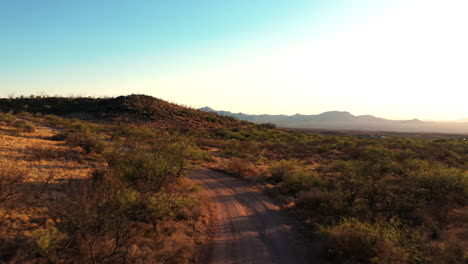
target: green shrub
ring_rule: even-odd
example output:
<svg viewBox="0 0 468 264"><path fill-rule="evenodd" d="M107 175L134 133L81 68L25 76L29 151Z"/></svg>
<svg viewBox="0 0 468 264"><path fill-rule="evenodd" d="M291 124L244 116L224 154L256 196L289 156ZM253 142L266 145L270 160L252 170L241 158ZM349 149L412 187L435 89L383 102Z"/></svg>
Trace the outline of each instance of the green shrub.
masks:
<svg viewBox="0 0 468 264"><path fill-rule="evenodd" d="M326 171L329 172L346 172L348 164L346 161L342 160L337 160L332 162Z"/></svg>
<svg viewBox="0 0 468 264"><path fill-rule="evenodd" d="M314 187L324 186L325 182L318 176L316 172L303 170L299 170L289 175L285 175L280 187L283 192L286 193L294 194L298 193L302 191L307 191Z"/></svg>
<svg viewBox="0 0 468 264"><path fill-rule="evenodd" d="M213 161L213 159L211 153L211 152L205 150L194 148L191 152L190 159L196 161L204 161L208 162Z"/></svg>
<svg viewBox="0 0 468 264"><path fill-rule="evenodd" d="M46 252L55 247L59 247L62 242L67 238L67 235L59 231L56 227L52 226L45 229L39 229L32 232L32 236L35 238L37 246L38 246L41 251Z"/></svg>
<svg viewBox="0 0 468 264"><path fill-rule="evenodd" d="M141 127L130 127L123 130L123 135L129 140L138 141L149 142L157 140L160 135L157 130L153 128Z"/></svg>
<svg viewBox="0 0 468 264"><path fill-rule="evenodd" d="M315 222L312 224L322 223L327 221L329 216L333 220L340 216L339 211L340 208L336 208L335 200L337 200L333 193L323 190L317 187L312 187L310 190L299 193L298 197L295 203L296 209L300 210L305 217L310 217L321 222Z"/></svg>
<svg viewBox="0 0 468 264"><path fill-rule="evenodd" d="M58 127L60 128L65 127L70 124L70 121L66 119L53 115L45 115L44 118L45 120L48 124L49 125L53 127Z"/></svg>
<svg viewBox="0 0 468 264"><path fill-rule="evenodd" d="M183 208L189 208L194 206L195 202L194 200L190 198L172 194L160 192L151 196L148 204L148 208L150 212L149 219L163 220L164 218L175 216L178 211Z"/></svg>
<svg viewBox="0 0 468 264"><path fill-rule="evenodd" d="M426 161L420 161L417 165L413 165L413 169L407 172L414 187L415 193L419 199L423 200L430 204L437 203L447 204L448 203L454 203L464 205L468 202L468 175L461 170L453 168L451 168L439 163L430 163Z"/></svg>
<svg viewBox="0 0 468 264"><path fill-rule="evenodd" d="M10 125L14 123L16 120L16 116L13 115L9 113L0 113L0 122L7 124L5 125Z"/></svg>
<svg viewBox="0 0 468 264"><path fill-rule="evenodd" d="M106 154L107 159L112 173L132 185L141 188L156 191L169 182L173 182L183 174L186 167L190 144L187 141L181 140L177 142L161 141L156 143L149 148L140 148L136 147L132 148L116 148Z"/></svg>
<svg viewBox="0 0 468 264"><path fill-rule="evenodd" d="M468 175L461 170L453 168L449 168L442 164L436 163L429 163L425 161L418 164L419 168L408 171L408 179L405 187L401 187L401 191L406 191L400 197L401 202L408 203L411 205L411 214L420 217L429 216L431 219L436 221L441 228L446 225L449 212L454 208L461 206L466 206L468 202Z"/></svg>
<svg viewBox="0 0 468 264"><path fill-rule="evenodd" d="M79 122L74 122L68 126L69 131L78 133L82 133L91 132L91 127L89 125Z"/></svg>
<svg viewBox="0 0 468 264"><path fill-rule="evenodd" d="M154 230L159 222L175 216L180 209L189 208L195 205L195 201L191 198L175 194L162 191L155 193L141 193L134 189L128 188L123 188L116 191L114 196L104 202L101 206L110 208L114 215L119 215L130 220L148 223L153 225Z"/></svg>
<svg viewBox="0 0 468 264"><path fill-rule="evenodd" d="M354 218L342 220L339 224L328 227L321 227L321 233L326 238L325 247L327 256L339 263L364 263L387 264L393 263L398 264L410 263L412 259L418 259L419 253L412 248L407 247L406 243L408 240L403 229L398 221L394 220L389 223L378 222L374 223L363 222Z"/></svg>
<svg viewBox="0 0 468 264"><path fill-rule="evenodd" d="M41 248L46 248L50 243L58 246L49 248L45 255L50 263L112 263L119 262L125 254L125 248L131 245L130 240L136 229L136 224L130 220L124 207L130 205L125 198L118 199L122 187L107 181L97 185L87 180L82 182L75 182L67 186L65 191L66 196L54 202L48 203L48 214L54 221L57 232L40 233L41 240L37 242ZM57 237L66 240L57 245Z"/></svg>
<svg viewBox="0 0 468 264"><path fill-rule="evenodd" d="M223 154L229 157L231 157L246 158L248 153L248 145L245 144L238 140L232 139L224 142L222 147L223 149Z"/></svg>
<svg viewBox="0 0 468 264"><path fill-rule="evenodd" d="M18 120L14 122L13 125L17 130L19 132L23 132L30 133L34 132L36 128L34 124L28 121L24 120Z"/></svg>
<svg viewBox="0 0 468 264"><path fill-rule="evenodd" d="M363 148L359 154L359 157L364 160L375 162L389 161L393 160L393 159L395 155L393 151L383 146L377 145L370 145L372 146L367 146Z"/></svg>
<svg viewBox="0 0 468 264"><path fill-rule="evenodd" d="M297 171L297 165L295 162L287 160L282 160L277 162L270 166L268 170L272 180L277 183L278 183L284 180L285 178L290 177Z"/></svg>

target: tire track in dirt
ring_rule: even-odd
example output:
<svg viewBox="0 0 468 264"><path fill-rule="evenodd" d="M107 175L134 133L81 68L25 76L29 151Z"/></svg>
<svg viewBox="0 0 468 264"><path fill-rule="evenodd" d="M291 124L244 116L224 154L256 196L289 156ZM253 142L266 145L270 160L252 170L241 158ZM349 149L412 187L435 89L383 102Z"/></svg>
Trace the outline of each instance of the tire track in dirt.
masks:
<svg viewBox="0 0 468 264"><path fill-rule="evenodd" d="M285 216L279 212L279 208L268 198L257 190L248 186L244 181L209 169L200 169L191 173L190 177L204 187L212 202L212 213L213 233L209 253L204 258L209 263L215 264L220 263L232 264L237 263L241 264L254 263L272 263L285 264L306 263L294 248L291 229L291 221Z"/></svg>

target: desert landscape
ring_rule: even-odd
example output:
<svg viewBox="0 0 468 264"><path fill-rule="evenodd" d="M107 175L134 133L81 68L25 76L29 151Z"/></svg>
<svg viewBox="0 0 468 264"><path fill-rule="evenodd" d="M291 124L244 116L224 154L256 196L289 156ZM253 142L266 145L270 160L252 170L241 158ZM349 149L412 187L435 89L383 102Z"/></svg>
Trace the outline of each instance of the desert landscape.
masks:
<svg viewBox="0 0 468 264"><path fill-rule="evenodd" d="M118 0L17 0L0 2L0 264L414 264L468 264L468 33L468 0L374 0L370 1L252 0L217 1L213 0Z"/></svg>
<svg viewBox="0 0 468 264"><path fill-rule="evenodd" d="M384 136L341 134L333 135L307 131L289 131L273 127L269 124L256 124L169 103L149 96L133 95L125 97L102 98L31 97L4 99L0 103L2 128L1 197L2 222L1 237L1 260L8 263L214 263L341 263L350 260L362 263L461 263L466 260L468 211L467 202L467 168L468 143L460 138L419 138L396 133Z"/></svg>

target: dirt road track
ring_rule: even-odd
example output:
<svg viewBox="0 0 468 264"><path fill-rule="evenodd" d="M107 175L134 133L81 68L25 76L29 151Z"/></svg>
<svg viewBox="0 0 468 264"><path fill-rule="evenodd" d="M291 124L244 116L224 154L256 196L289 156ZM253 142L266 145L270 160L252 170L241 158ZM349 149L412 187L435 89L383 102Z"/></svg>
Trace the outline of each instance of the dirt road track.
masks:
<svg viewBox="0 0 468 264"><path fill-rule="evenodd" d="M191 173L191 178L204 187L207 193L212 200L213 236L209 253L205 258L207 263L216 264L221 263L232 264L236 263L241 264L253 263L258 264L265 263L292 264L305 262L294 249L294 241L289 226L291 222L284 215L279 212L279 208L272 203L270 199L248 185L243 181L227 175L207 169L199 169Z"/></svg>

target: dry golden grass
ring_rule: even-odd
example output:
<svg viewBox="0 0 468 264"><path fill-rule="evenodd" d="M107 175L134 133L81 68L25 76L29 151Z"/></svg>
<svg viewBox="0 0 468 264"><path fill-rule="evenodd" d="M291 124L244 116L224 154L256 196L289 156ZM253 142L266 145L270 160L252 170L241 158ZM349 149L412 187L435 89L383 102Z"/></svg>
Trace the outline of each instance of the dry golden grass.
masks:
<svg viewBox="0 0 468 264"><path fill-rule="evenodd" d="M95 256L99 263L186 263L195 261L200 247L206 239L206 231L208 210L206 199L200 191L189 179L183 178L172 184L166 185L165 193L183 197L194 204L175 211L175 216L159 222L155 231L149 223L135 221L129 224L126 236L115 255L116 260L101 258L114 250L115 239L111 237L112 233L104 233L94 237L82 230L72 231L85 234L73 240L73 249L59 243L72 238L55 228L61 224L67 225L67 221L89 223L92 219L81 218L80 210L95 200L86 200L86 194L82 193L91 182L85 179L94 179L92 175L99 171L105 173L107 164L99 154L85 152L81 147L71 147L63 141L56 141L53 136L61 131L38 125L34 132L24 132L12 133L13 129L7 126L0 126L0 181L0 204L0 263L93 263L88 255ZM90 251L86 246L90 243L97 246ZM8 198L8 202L2 202L3 195Z"/></svg>
<svg viewBox="0 0 468 264"><path fill-rule="evenodd" d="M77 149L71 149L62 142L47 140L58 132L45 127L38 127L33 133L11 133L12 127L0 126L0 163L2 174L2 180L15 181L15 183L5 182L0 190L4 194L15 193L10 195L8 200L0 204L0 215L2 223L0 227L0 251L11 253L15 252L17 256L28 255L32 252L25 252L29 246L35 243L33 235L36 229L46 225L52 220L48 218L46 206L47 202L60 197L63 193L63 185L71 179L77 179L89 177L94 169L105 165L96 156L84 155ZM11 263L20 263L27 260L16 257L8 261ZM4 258L6 253L0 253L0 260Z"/></svg>
<svg viewBox="0 0 468 264"><path fill-rule="evenodd" d="M88 177L94 169L103 165L96 156L85 155L81 154L79 149L71 149L62 142L47 140L58 132L44 127L38 127L34 133L22 133L16 136L5 133L0 133L0 155L5 161L13 163L18 167L29 171L29 176L27 180L30 182L44 182L52 175L52 182L60 182L71 177L76 178L81 178ZM38 157L39 151L43 154L48 154L49 156L43 159ZM8 127L0 127L2 132L8 131Z"/></svg>

